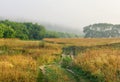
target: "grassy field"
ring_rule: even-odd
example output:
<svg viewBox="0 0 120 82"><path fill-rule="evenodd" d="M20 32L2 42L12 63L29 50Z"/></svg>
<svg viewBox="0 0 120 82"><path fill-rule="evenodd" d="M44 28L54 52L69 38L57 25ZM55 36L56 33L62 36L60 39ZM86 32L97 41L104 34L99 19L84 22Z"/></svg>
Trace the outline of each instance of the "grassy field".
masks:
<svg viewBox="0 0 120 82"><path fill-rule="evenodd" d="M120 82L120 40L119 38L109 39L83 39L85 38L77 39L53 39L55 38L49 39L47 38L42 41L27 41L16 39L0 39L0 82ZM63 50L68 53L67 54L63 52ZM76 56L73 54L77 52Z"/></svg>
<svg viewBox="0 0 120 82"><path fill-rule="evenodd" d="M62 38L57 39L53 38L52 39L46 38L43 40L50 43L65 44L68 45L83 46L89 46L102 45L107 44L116 43L120 42L120 39L118 38L106 38L108 39L104 38L99 38L101 39L97 38L99 39L94 38L90 39L92 38L85 38L87 39L82 38L78 39L79 38L75 38L71 39L67 38L62 39Z"/></svg>

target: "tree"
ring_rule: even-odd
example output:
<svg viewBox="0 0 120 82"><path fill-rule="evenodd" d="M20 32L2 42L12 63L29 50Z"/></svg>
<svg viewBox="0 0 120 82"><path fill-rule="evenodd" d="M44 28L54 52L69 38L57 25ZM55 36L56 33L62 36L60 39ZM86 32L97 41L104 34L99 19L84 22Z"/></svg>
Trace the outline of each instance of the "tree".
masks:
<svg viewBox="0 0 120 82"><path fill-rule="evenodd" d="M39 39L37 40L42 39L45 37L46 31L45 27L41 25L39 25L36 23L37 24L28 23L24 23L26 26L29 32L29 38L32 39Z"/></svg>
<svg viewBox="0 0 120 82"><path fill-rule="evenodd" d="M24 23L18 22L14 22L7 20L3 20L5 21L0 21L0 37L3 38L13 38L11 37L18 38L24 40L28 39L33 40L40 40L44 38L71 38L78 37L80 36L70 33L59 32L53 31L47 31L44 26L40 25L36 23L37 24L26 22L22 22Z"/></svg>
<svg viewBox="0 0 120 82"><path fill-rule="evenodd" d="M3 36L4 30L3 29L5 25L4 24L0 24L0 38L4 37Z"/></svg>
<svg viewBox="0 0 120 82"><path fill-rule="evenodd" d="M104 23L98 23L100 24L95 24L84 27L84 31L83 31L85 34L85 38L105 38L116 37L120 37L120 25L115 25Z"/></svg>
<svg viewBox="0 0 120 82"><path fill-rule="evenodd" d="M0 38L11 38L15 37L15 32L11 27L7 26L6 25L1 23L0 26Z"/></svg>
<svg viewBox="0 0 120 82"><path fill-rule="evenodd" d="M16 32L15 37L16 35L16 38L24 39L28 39L28 35L29 33L25 25L21 23L14 23L14 21L11 25L11 26Z"/></svg>
<svg viewBox="0 0 120 82"><path fill-rule="evenodd" d="M23 23L14 22L7 20L3 21L0 21L0 23L1 23L7 26L7 27L11 27L15 32L15 38L26 39L28 39L28 31L26 27Z"/></svg>
<svg viewBox="0 0 120 82"><path fill-rule="evenodd" d="M15 36L15 31L10 27L6 27L8 26L4 27L4 31L3 36L5 38L14 38Z"/></svg>

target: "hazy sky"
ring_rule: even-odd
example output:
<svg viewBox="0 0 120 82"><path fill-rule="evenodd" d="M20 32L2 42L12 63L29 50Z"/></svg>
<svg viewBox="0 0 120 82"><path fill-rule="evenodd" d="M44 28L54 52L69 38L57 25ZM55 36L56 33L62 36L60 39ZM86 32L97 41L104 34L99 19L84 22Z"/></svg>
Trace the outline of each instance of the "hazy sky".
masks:
<svg viewBox="0 0 120 82"><path fill-rule="evenodd" d="M76 28L81 28L84 26L95 23L102 22L117 24L119 23L120 25L120 0L0 0L0 17L4 17L19 18L19 17L22 18L37 20L49 22L55 24L60 24L73 27Z"/></svg>

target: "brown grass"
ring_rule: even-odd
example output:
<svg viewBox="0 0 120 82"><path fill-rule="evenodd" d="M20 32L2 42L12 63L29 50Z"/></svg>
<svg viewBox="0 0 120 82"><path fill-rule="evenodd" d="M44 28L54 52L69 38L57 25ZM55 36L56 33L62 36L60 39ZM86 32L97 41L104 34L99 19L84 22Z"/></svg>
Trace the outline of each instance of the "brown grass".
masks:
<svg viewBox="0 0 120 82"><path fill-rule="evenodd" d="M49 38L43 40L47 42L37 41L24 41L17 39L0 39L0 51L2 51L2 47L8 47L7 54L1 54L0 57L0 82L36 82L38 71L39 66L49 64L56 62L60 60L61 53L62 51L62 47L70 45L79 46L91 46L108 44L115 43L119 43L120 41L120 39L115 38L113 39L82 39L84 38L78 39L47 39ZM103 76L106 82L120 82L120 59L120 53L119 49L109 48L110 47L106 48L102 47L103 48L95 49L90 49L85 52L80 54L76 57L74 61L75 65L76 65L83 69L83 70L91 72L92 75L99 76ZM18 50L22 50L22 52L13 54L15 53L10 54L9 52L10 52L9 50L14 50L14 51ZM57 68L53 67L59 75L64 74L63 72L57 71ZM69 79L67 75L65 75L65 77L61 80L58 81L63 81L64 79L69 80Z"/></svg>
<svg viewBox="0 0 120 82"><path fill-rule="evenodd" d="M0 44L1 50L2 52L2 47L8 47L7 52L9 52L6 54L1 54L0 57L0 82L36 82L37 78L38 69L40 65L42 65L54 62L56 60L60 57L61 49L62 47L60 45L54 44L53 45L49 43L42 44L42 42L40 41L23 41L16 39L0 39ZM15 50L13 51L20 50L24 51L22 54L21 51L19 55L19 53L17 54L15 53L14 55L13 53L11 54L9 53L10 51L8 50ZM43 45L45 46L42 46Z"/></svg>
<svg viewBox="0 0 120 82"><path fill-rule="evenodd" d="M120 42L120 39L118 38L108 38L110 39L102 38L85 38L87 39L83 38L71 38L73 39L66 38L62 39L64 38L54 39L55 38L51 39L47 38L43 40L47 42L54 43L65 44L79 46L89 46L102 45L107 44L116 43Z"/></svg>
<svg viewBox="0 0 120 82"><path fill-rule="evenodd" d="M80 54L76 57L75 62L75 64L83 69L83 70L88 71L92 73L92 75L100 77L98 76L100 76L104 77L105 81L106 82L119 82L120 80L119 74L118 74L120 71L120 60L119 62L120 58L120 52L117 48L117 50L111 49L100 49L96 50L89 50L82 54Z"/></svg>
<svg viewBox="0 0 120 82"><path fill-rule="evenodd" d="M18 56L1 56L0 59L0 81L5 82L36 82L37 74L37 70L36 72L37 68L37 65L35 60L30 57L21 55L16 55Z"/></svg>

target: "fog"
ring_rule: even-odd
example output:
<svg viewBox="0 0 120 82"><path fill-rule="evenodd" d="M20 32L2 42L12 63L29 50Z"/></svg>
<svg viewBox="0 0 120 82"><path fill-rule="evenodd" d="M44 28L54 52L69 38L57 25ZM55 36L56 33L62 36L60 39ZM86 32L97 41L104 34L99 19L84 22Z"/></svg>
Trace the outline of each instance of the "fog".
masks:
<svg viewBox="0 0 120 82"><path fill-rule="evenodd" d="M78 29L82 29L84 26L95 23L107 23L120 24L120 4L119 6L120 0L0 0L0 17L10 18L15 19L20 18L33 20L47 22L54 24L56 24L68 26L72 28Z"/></svg>

